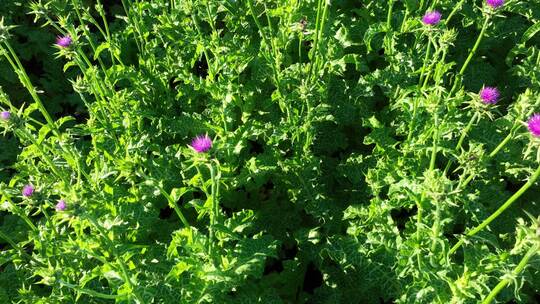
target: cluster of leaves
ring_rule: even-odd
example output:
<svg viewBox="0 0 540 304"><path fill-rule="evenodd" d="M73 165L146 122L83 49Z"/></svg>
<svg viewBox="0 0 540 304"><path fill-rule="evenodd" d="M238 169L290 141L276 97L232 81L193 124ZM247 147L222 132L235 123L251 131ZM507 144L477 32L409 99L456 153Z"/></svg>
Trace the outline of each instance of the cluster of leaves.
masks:
<svg viewBox="0 0 540 304"><path fill-rule="evenodd" d="M85 109L78 95L74 93L68 78L76 75L72 73L65 74L62 70L63 62L54 59L54 49L51 45L54 41L55 33L34 23L34 17L28 14L28 9L23 2L13 1L7 1L0 6L0 12L5 24L16 25L10 32L10 41L28 70L29 75L32 80L40 89L47 102L47 108L51 114L60 117L64 115L82 116ZM4 90L10 97L14 105L21 106L24 100L28 100L31 96L21 85L16 74L7 61L0 61L0 81ZM6 134L0 137L0 145L2 149L0 156L0 163L4 168L9 166L14 162L19 151L18 146L19 144L15 137ZM7 181L13 172L4 169L0 174L0 180Z"/></svg>
<svg viewBox="0 0 540 304"><path fill-rule="evenodd" d="M513 195L538 166L538 139L532 138L522 124L533 112L540 111L540 76L537 68L540 58L540 3L513 0L494 12L481 1L450 1L254 0L161 0L151 1L123 0L106 8L101 1L63 0L39 1L26 6L37 22L59 35L73 38L70 46L47 47L57 52L53 65L63 65L63 73L52 74L57 90L27 74L24 51L9 39L7 23L0 26L0 51L11 74L29 93L17 97L10 94L10 83L2 79L1 108L13 114L0 125L22 145L10 180L0 185L2 207L0 297L4 302L46 303L475 303L487 297L499 281L511 283L497 298L533 303L540 283L536 250L539 246L538 221L524 214L539 215L540 191L532 187L490 226L469 239L463 237ZM65 82L72 82L74 104L84 105L85 116L76 117L50 107L47 101L66 99ZM502 100L495 107L481 103L476 93L486 84L502 89ZM420 21L424 11L436 8L453 19L428 27ZM188 146L193 137L207 133L214 141L209 153L198 153ZM36 187L32 195L20 195L25 184ZM66 201L66 210L54 210L58 199Z"/></svg>

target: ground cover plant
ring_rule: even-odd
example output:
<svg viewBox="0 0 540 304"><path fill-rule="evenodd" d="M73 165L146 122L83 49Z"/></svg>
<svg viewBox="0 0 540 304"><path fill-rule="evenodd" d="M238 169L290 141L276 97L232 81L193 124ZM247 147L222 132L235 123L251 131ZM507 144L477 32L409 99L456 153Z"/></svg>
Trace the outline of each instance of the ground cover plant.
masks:
<svg viewBox="0 0 540 304"><path fill-rule="evenodd" d="M0 25L0 129L2 133L0 185L0 303L537 303L540 298L540 93L540 2L516 0L385 0L364 1L342 0L123 0L119 1L49 0L22 2L9 0L3 10Z"/></svg>

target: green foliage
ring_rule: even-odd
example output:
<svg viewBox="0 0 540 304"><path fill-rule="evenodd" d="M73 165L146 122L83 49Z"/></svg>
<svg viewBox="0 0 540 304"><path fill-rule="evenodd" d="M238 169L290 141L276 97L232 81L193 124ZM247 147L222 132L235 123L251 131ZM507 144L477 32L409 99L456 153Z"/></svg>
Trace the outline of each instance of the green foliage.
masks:
<svg viewBox="0 0 540 304"><path fill-rule="evenodd" d="M1 8L4 18L0 26L0 111L10 111L11 117L0 121L3 134L0 157L0 302L14 303L477 303L489 298L531 304L538 295L539 197L539 139L527 132L526 121L540 109L540 5L533 1L509 1L495 11L481 1L470 1L226 0L89 1L41 0L23 4L13 1ZM477 93L483 86L497 86L502 94L497 106L483 103ZM195 136L204 134L213 139L212 149L199 153L189 146ZM437 8L444 17L437 26L423 25L422 14ZM74 41L68 48L54 45L55 35L69 35ZM29 183L36 189L28 198L20 190ZM57 206L59 199L66 202L66 210Z"/></svg>

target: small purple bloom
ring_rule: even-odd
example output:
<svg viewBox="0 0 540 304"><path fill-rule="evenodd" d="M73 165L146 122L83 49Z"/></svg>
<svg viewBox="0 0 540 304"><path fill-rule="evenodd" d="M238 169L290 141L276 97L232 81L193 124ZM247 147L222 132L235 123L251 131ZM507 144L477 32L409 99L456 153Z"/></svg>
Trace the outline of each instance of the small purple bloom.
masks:
<svg viewBox="0 0 540 304"><path fill-rule="evenodd" d="M540 137L540 114L536 113L529 119L528 124L528 128L532 135L536 137Z"/></svg>
<svg viewBox="0 0 540 304"><path fill-rule="evenodd" d="M191 146L196 152L201 153L207 152L212 146L212 141L208 135L200 135L198 136L192 140L191 145Z"/></svg>
<svg viewBox="0 0 540 304"><path fill-rule="evenodd" d="M67 207L66 202L63 200L59 200L57 204L56 205L56 211L64 211Z"/></svg>
<svg viewBox="0 0 540 304"><path fill-rule="evenodd" d="M442 14L438 11L431 11L433 12L428 12L423 16L422 21L425 25L429 25L431 26L435 25L439 23L441 19Z"/></svg>
<svg viewBox="0 0 540 304"><path fill-rule="evenodd" d="M479 94L481 99L483 103L488 104L496 104L500 96L500 93L497 88L493 87L485 87L483 88L482 88Z"/></svg>
<svg viewBox="0 0 540 304"><path fill-rule="evenodd" d="M2 111L0 114L0 119L4 120L6 121L10 119L11 115L12 114L8 111Z"/></svg>
<svg viewBox="0 0 540 304"><path fill-rule="evenodd" d="M56 41L56 45L60 47L65 48L69 47L72 43L72 38L68 35L66 36L57 36Z"/></svg>
<svg viewBox="0 0 540 304"><path fill-rule="evenodd" d="M28 197L32 196L34 192L34 187L30 184L28 184L23 187L22 194L23 196Z"/></svg>
<svg viewBox="0 0 540 304"><path fill-rule="evenodd" d="M504 5L504 0L486 0L487 5L488 5L494 9L498 8Z"/></svg>

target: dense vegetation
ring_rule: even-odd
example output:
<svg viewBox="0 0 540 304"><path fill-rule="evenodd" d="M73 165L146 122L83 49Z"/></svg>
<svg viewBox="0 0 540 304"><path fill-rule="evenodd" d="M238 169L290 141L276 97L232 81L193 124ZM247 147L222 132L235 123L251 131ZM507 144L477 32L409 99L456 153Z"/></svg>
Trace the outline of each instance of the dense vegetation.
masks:
<svg viewBox="0 0 540 304"><path fill-rule="evenodd" d="M0 202L0 303L537 303L540 299L540 114L540 53L540 2L520 0L156 0L35 0L31 2L4 0L0 9Z"/></svg>

